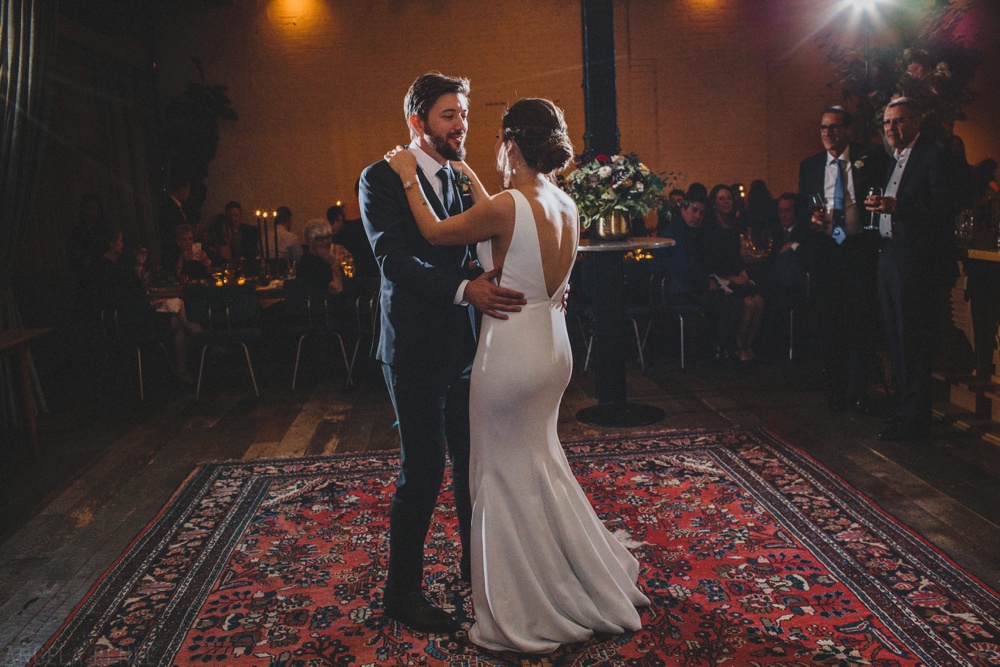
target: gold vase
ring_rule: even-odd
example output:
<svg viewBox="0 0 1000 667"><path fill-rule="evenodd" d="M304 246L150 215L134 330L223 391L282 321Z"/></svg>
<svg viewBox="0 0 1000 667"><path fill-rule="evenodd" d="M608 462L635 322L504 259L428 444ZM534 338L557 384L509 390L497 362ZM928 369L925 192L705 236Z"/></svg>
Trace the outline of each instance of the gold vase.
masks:
<svg viewBox="0 0 1000 667"><path fill-rule="evenodd" d="M609 215L599 217L596 221L595 234L595 238L600 241L618 241L627 239L631 234L631 228L629 215L618 210L613 210Z"/></svg>

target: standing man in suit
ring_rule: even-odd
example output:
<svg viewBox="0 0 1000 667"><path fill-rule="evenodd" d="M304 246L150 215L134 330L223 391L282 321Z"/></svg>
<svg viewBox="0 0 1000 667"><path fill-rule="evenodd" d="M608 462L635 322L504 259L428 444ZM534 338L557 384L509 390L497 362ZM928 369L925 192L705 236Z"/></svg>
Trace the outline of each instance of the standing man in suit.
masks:
<svg viewBox="0 0 1000 667"><path fill-rule="evenodd" d="M462 549L460 568L462 579L470 580L471 503L469 489L469 378L476 347L475 308L487 315L507 319L503 312L516 312L524 302L522 294L493 285L497 270L486 274L474 267L472 247L433 247L422 237L407 203L406 189L420 187L440 219L457 214L472 203L460 195L450 161L464 160L464 142L468 128L469 80L433 72L418 77L409 88L403 104L411 138L409 149L417 156L419 182L403 182L384 159L368 167L361 176L359 196L364 226L381 271L380 324L377 353L396 413L401 445L401 465L390 513L388 574L383 597L386 615L422 632L451 632L459 627L453 616L423 597L423 546L443 479L446 455L450 458Z"/></svg>
<svg viewBox="0 0 1000 667"><path fill-rule="evenodd" d="M160 200L158 207L158 219L160 242L160 267L169 273L173 273L180 252L176 242L176 232L178 227L188 222L183 205L190 195L190 180L184 177L174 176L168 183L167 188Z"/></svg>
<svg viewBox="0 0 1000 667"><path fill-rule="evenodd" d="M881 440L908 441L925 437L931 420L932 363L947 306L948 292L958 274L952 222L958 207L957 191L947 154L931 137L920 133L921 116L915 102L903 97L889 103L884 112L883 126L887 143L893 150L893 158L885 180L884 195L869 197L864 203L868 210L877 213L881 243L878 260L878 286L894 380L900 401L898 418L878 436Z"/></svg>
<svg viewBox="0 0 1000 667"><path fill-rule="evenodd" d="M813 292L820 315L820 337L829 387L829 407L840 412L846 408L868 411L867 381L875 359L878 313L876 274L878 239L874 232L865 230L871 223L871 215L862 205L870 187L882 185L887 159L882 147L852 142L852 115L840 105L824 109L819 128L824 151L801 161L799 176L799 195L807 202L810 195L821 194L827 203L827 211L813 216L811 223L826 236L817 239L810 249L810 264Z"/></svg>

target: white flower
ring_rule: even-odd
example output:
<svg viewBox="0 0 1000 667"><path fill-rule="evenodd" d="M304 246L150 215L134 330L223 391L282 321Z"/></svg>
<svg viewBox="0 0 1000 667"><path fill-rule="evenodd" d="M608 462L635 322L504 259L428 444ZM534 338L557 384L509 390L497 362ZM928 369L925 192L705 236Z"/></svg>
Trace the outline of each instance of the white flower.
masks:
<svg viewBox="0 0 1000 667"><path fill-rule="evenodd" d="M634 187L633 189L637 192L643 192L644 190L644 184L641 182L636 182Z"/></svg>
<svg viewBox="0 0 1000 667"><path fill-rule="evenodd" d="M601 167L598 171L598 176L602 178L606 178L610 175L612 171L611 167L606 165Z"/></svg>

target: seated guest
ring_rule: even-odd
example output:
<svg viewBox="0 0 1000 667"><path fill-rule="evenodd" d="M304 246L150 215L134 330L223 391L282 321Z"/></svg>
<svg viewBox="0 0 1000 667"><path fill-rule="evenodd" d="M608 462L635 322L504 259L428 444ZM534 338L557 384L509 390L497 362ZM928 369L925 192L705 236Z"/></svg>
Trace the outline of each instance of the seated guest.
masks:
<svg viewBox="0 0 1000 667"><path fill-rule="evenodd" d="M796 193L782 193L777 202L778 231L774 236L771 248L771 254L774 264L774 280L777 288L776 295L782 298L786 297L799 304L804 298L807 287L808 261L809 246L814 233L807 223L800 220L800 208Z"/></svg>
<svg viewBox="0 0 1000 667"><path fill-rule="evenodd" d="M176 243L180 251L175 268L175 276L179 281L184 282L191 280L207 280L209 276L209 269L211 265L211 261L208 255L201 247L201 243L195 244L193 227L186 223L178 226L177 231Z"/></svg>
<svg viewBox="0 0 1000 667"><path fill-rule="evenodd" d="M762 319L764 301L756 285L750 279L744 266L741 250L741 241L732 212L733 192L729 186L718 184L711 191L709 199L711 217L702 236L703 255L706 268L717 289L721 289L724 293L736 295L742 302L741 320L735 338L721 342L721 353L742 363L748 363L755 360L754 341Z"/></svg>
<svg viewBox="0 0 1000 667"><path fill-rule="evenodd" d="M362 279L380 278L380 271L359 214L357 218L347 218L347 207L337 206L331 206L327 211L326 216L331 226L335 243L342 245L350 252L354 260L355 268L355 278Z"/></svg>
<svg viewBox="0 0 1000 667"><path fill-rule="evenodd" d="M140 277L122 259L124 244L121 229L110 223L103 224L97 234L97 244L105 250L97 257L88 271L86 281L86 293L92 306L100 310L115 309L118 314L118 324L126 331L160 333L172 339L175 353L175 370L178 377L186 383L194 385L194 381L187 371L187 335L202 332L200 325L187 320L182 299L150 300Z"/></svg>
<svg viewBox="0 0 1000 667"><path fill-rule="evenodd" d="M341 264L346 252L339 246L333 250L331 226L325 221L318 218L309 222L305 229L306 248L298 264L296 275L298 279L315 290L337 295L344 292L344 277Z"/></svg>
<svg viewBox="0 0 1000 667"><path fill-rule="evenodd" d="M89 268L97 255L101 254L96 246L96 236L98 228L106 222L101 200L95 193L86 193L81 199L79 210L79 220L69 231L67 237L67 256L68 262L78 279L82 278Z"/></svg>
<svg viewBox="0 0 1000 667"><path fill-rule="evenodd" d="M820 241L805 219L804 208L799 203L796 193L783 193L777 200L778 228L773 234L770 252L771 270L769 279L764 286L767 305L764 330L774 350L788 342L788 325L791 310L806 306L809 299L810 285L810 263L816 248L816 243Z"/></svg>
<svg viewBox="0 0 1000 667"><path fill-rule="evenodd" d="M663 236L663 231L668 224L680 217L680 208L685 199L685 191L676 188L671 190L668 196L662 203L657 212L657 221L655 229L648 230L650 236Z"/></svg>
<svg viewBox="0 0 1000 667"><path fill-rule="evenodd" d="M654 271L658 271L657 266L663 259L669 280L670 301L676 305L702 307L716 324L714 338L715 346L722 347L725 341L734 340L742 311L742 304L738 297L720 290L715 282L710 279L704 263L702 236L707 201L702 191L689 191L679 206L679 214L661 232L663 236L675 240L675 245L659 255L660 250L654 250Z"/></svg>
<svg viewBox="0 0 1000 667"><path fill-rule="evenodd" d="M738 212L736 207L737 197L732 188L724 184L716 184L708 195L708 208L706 212L706 228L719 228L727 230L732 230L737 233L744 231L744 227L739 219Z"/></svg>
<svg viewBox="0 0 1000 667"><path fill-rule="evenodd" d="M215 218L205 234L205 249L214 265L221 266L242 259L252 259L260 256L260 233L257 227L243 223L242 208L240 202L230 201L225 205L225 214L223 218Z"/></svg>
<svg viewBox="0 0 1000 667"><path fill-rule="evenodd" d="M274 220L277 238L276 247L269 249L269 258L290 259L297 262L301 258L303 251L302 243L296 234L291 231L291 225L292 213L289 207L281 206L277 208Z"/></svg>

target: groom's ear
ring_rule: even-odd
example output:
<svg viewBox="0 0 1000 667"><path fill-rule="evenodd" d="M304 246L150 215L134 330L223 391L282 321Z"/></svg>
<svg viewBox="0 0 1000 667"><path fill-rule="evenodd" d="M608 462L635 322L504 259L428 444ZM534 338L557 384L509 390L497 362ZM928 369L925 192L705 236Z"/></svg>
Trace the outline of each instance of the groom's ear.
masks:
<svg viewBox="0 0 1000 667"><path fill-rule="evenodd" d="M408 117L408 123L411 129L411 136L423 136L424 124L421 118L417 114L413 114Z"/></svg>

